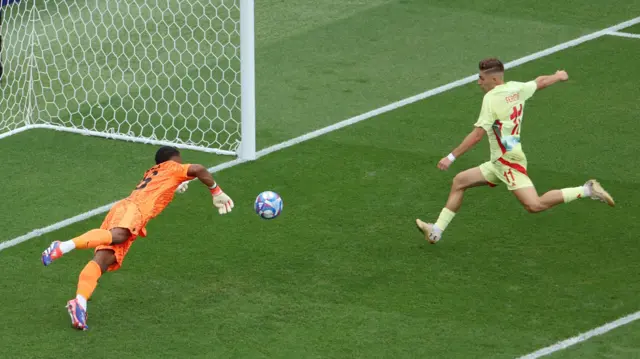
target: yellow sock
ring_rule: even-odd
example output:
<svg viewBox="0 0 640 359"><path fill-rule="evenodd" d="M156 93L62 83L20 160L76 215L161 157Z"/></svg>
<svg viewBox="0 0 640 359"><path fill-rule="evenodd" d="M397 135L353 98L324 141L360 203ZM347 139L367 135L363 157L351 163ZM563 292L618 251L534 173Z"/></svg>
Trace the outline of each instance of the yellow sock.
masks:
<svg viewBox="0 0 640 359"><path fill-rule="evenodd" d="M108 245L112 243L112 235L110 231L102 229L95 229L89 231L82 235L71 240L75 245L75 249L82 249L95 248L101 245Z"/></svg>
<svg viewBox="0 0 640 359"><path fill-rule="evenodd" d="M443 208L435 224L441 231L444 231L454 217L456 213L452 211L445 207L446 208Z"/></svg>
<svg viewBox="0 0 640 359"><path fill-rule="evenodd" d="M86 300L90 298L97 285L98 280L102 274L101 269L97 263L93 261L89 261L80 274L78 282L77 290L76 294L83 297ZM86 304L84 304L85 310L86 308Z"/></svg>
<svg viewBox="0 0 640 359"><path fill-rule="evenodd" d="M579 186L581 187L567 188L561 190L565 204L578 199L586 197L584 186Z"/></svg>

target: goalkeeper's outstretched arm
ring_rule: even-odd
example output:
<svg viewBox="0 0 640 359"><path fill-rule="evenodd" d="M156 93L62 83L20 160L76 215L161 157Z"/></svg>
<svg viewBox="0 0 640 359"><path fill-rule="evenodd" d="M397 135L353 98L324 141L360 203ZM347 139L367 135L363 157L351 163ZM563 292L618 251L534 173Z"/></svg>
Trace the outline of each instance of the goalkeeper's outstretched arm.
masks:
<svg viewBox="0 0 640 359"><path fill-rule="evenodd" d="M187 174L190 177L196 177L201 182L208 187L211 188L216 184L211 173L203 166L199 164L190 164Z"/></svg>
<svg viewBox="0 0 640 359"><path fill-rule="evenodd" d="M191 177L195 177L208 187L213 197L213 204L218 210L220 214L225 214L231 211L234 206L232 199L222 191L215 181L212 175L204 166L197 164L193 164L189 166L187 175Z"/></svg>

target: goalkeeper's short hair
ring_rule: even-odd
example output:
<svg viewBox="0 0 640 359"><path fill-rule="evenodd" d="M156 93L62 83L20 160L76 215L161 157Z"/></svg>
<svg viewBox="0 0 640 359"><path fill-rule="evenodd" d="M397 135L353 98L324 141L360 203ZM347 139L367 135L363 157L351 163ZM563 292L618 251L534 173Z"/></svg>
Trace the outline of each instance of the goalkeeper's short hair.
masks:
<svg viewBox="0 0 640 359"><path fill-rule="evenodd" d="M180 156L180 153L178 149L174 147L170 146L163 146L157 150L155 157L155 161L157 165L158 164L165 162L169 160L173 157L176 156Z"/></svg>

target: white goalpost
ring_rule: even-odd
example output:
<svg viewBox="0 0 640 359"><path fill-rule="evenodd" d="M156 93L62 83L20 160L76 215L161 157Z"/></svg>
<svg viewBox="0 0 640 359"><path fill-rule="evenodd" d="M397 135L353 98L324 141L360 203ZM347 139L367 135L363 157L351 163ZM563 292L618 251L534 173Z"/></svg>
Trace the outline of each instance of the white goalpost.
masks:
<svg viewBox="0 0 640 359"><path fill-rule="evenodd" d="M0 32L2 39L0 58L4 71L0 84L0 139L29 129L48 129L158 145L170 145L182 148L235 156L251 161L256 157L254 27L254 0L22 0L2 8Z"/></svg>

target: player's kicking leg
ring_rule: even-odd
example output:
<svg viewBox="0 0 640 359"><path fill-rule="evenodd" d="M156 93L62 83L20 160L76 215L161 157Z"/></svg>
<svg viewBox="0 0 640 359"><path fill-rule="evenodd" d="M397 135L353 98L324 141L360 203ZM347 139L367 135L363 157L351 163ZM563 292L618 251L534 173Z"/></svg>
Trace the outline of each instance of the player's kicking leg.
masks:
<svg viewBox="0 0 640 359"><path fill-rule="evenodd" d="M515 195L529 213L536 213L541 212L562 203L568 203L581 198L591 198L606 203L612 207L616 205L612 197L601 185L597 180L591 179L582 186L570 188L566 188L559 190L552 190L545 193L541 196L538 195L534 187L519 188L513 191Z"/></svg>
<svg viewBox="0 0 640 359"><path fill-rule="evenodd" d="M419 219L416 219L416 224L419 230L425 235L425 239L431 243L434 244L440 240L442 233L446 228L460 208L463 201L464 191L469 188L491 184L490 183L481 169L481 167L475 167L459 173L454 177L448 199L446 205L442 210L435 224L430 223L426 223Z"/></svg>

